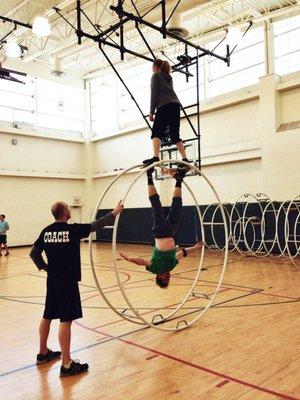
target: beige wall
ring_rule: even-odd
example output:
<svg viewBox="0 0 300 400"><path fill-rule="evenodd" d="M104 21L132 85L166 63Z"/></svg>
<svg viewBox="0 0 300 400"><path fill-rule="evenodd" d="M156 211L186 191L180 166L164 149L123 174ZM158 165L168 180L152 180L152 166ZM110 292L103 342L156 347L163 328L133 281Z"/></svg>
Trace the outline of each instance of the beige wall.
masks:
<svg viewBox="0 0 300 400"><path fill-rule="evenodd" d="M16 177L8 176L0 176L1 198L1 213L6 214L10 227L8 234L8 245L21 245L32 244L42 229L53 220L50 212L50 208L53 203L58 200L62 200L68 203L72 203L73 196L81 195L83 190L83 181L58 179L44 178ZM78 216L75 210L74 222L78 222Z"/></svg>
<svg viewBox="0 0 300 400"><path fill-rule="evenodd" d="M299 108L300 100L300 88L293 88L290 90L280 93L281 113L282 123L286 123L290 122L299 121L300 119L300 112Z"/></svg>
<svg viewBox="0 0 300 400"><path fill-rule="evenodd" d="M85 177L85 163L84 143L65 141L16 134L0 133L0 161L1 213L6 214L11 227L8 233L9 245L23 245L32 243L41 229L52 220L50 212L51 204L58 200L63 200L72 205L74 195L83 197ZM75 222L85 217L83 210L72 209ZM11 141L13 138L18 140L18 145L12 145Z"/></svg>
<svg viewBox="0 0 300 400"><path fill-rule="evenodd" d="M263 192L276 201L288 199L300 193L299 155L300 151L300 129L277 132L279 126L283 123L300 120L299 110L300 98L300 72L289 82L286 76L283 80L273 75L263 77L258 85L218 97L201 107L202 153L203 171L216 189L223 202L233 202L242 194ZM9 240L12 245L31 244L42 227L51 221L49 210L50 204L59 199L71 204L74 196L81 196L83 201L83 209L73 210L74 221L89 221L102 192L120 168L127 168L138 163L151 154L151 141L147 129L138 129L134 131L118 134L111 138L86 142L52 139L27 135L22 132L0 133L0 162L1 212L5 213L11 225ZM140 171L123 176L112 188L102 202L102 208L112 208L123 197L132 181ZM216 201L212 191L203 178L190 177L185 180L194 192L200 204L207 204ZM146 183L146 179L143 175L136 183L126 201L126 207L148 207ZM174 184L171 180L155 182L165 204L168 204ZM182 137L192 137L184 119L182 125ZM194 204L191 196L184 190L184 204ZM13 137L18 139L17 147L10 144Z"/></svg>
<svg viewBox="0 0 300 400"><path fill-rule="evenodd" d="M93 156L94 164L93 168L95 173L107 171L112 171L116 168L127 168L136 164L140 164L142 159L146 158L150 155L152 150L150 136L148 131L142 129L142 131L129 134L108 139L101 141L94 142L94 151Z"/></svg>
<svg viewBox="0 0 300 400"><path fill-rule="evenodd" d="M0 161L0 170L5 171L23 171L56 173L79 174L85 174L85 161L83 149L83 143L48 139L40 137L20 136L21 135L7 134L1 134L0 139L1 154ZM17 145L12 145L12 139L17 139Z"/></svg>
<svg viewBox="0 0 300 400"><path fill-rule="evenodd" d="M261 78L260 87L261 94L260 105L261 138L262 152L262 170L263 186L264 190L272 199L281 201L292 198L300 193L300 177L299 166L300 144L300 129L294 129L278 132L279 126L284 123L300 120L299 104L300 100L300 90L296 89L294 84L290 87L285 87L284 92L278 91L280 88L280 78L274 74Z"/></svg>

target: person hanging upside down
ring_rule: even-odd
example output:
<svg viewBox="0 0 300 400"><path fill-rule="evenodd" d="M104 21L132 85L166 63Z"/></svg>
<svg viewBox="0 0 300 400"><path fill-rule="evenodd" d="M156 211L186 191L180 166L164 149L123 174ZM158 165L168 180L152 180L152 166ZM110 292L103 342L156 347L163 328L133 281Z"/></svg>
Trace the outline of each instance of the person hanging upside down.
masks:
<svg viewBox="0 0 300 400"><path fill-rule="evenodd" d="M155 245L151 260L147 260L142 258L132 258L122 253L119 255L124 259L135 264L145 266L148 271L156 275L156 284L162 288L167 288L170 278L170 273L176 266L181 258L186 256L190 253L199 249L203 246L202 241L189 248L178 250L175 244L174 237L179 225L182 206L182 183L185 171L177 171L174 175L176 182L173 194L172 203L168 215L166 216L162 207L159 196L154 185L152 175L154 167L147 172L148 180L148 193L153 215L153 226L152 230L155 238Z"/></svg>
<svg viewBox="0 0 300 400"><path fill-rule="evenodd" d="M158 59L154 61L152 68L153 72L151 80L151 98L150 113L149 117L150 121L154 121L151 138L153 147L154 157L144 160L143 163L147 166L159 160L159 156L161 141L165 139L167 135L170 135L172 144L175 144L182 157L183 161L189 162L186 153L184 145L180 137L180 102L173 88L173 83L171 75L171 68L169 62ZM182 164L178 167L184 170L188 170L187 166ZM168 134L166 133L168 127Z"/></svg>

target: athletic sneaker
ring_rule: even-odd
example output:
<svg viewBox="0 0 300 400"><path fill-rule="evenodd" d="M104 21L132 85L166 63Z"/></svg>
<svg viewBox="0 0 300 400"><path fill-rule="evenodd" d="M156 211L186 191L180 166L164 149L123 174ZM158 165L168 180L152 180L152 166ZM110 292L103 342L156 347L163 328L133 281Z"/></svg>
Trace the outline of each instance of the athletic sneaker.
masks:
<svg viewBox="0 0 300 400"><path fill-rule="evenodd" d="M153 157L149 159L144 160L143 163L145 166L148 166L154 163L155 162L159 161L159 157L153 156L155 157Z"/></svg>
<svg viewBox="0 0 300 400"><path fill-rule="evenodd" d="M176 173L173 177L177 180L179 179L183 180L183 178L184 178L186 174L189 170L189 168L187 167L188 169L184 168L179 168L178 166ZM185 167L184 165L183 167Z"/></svg>
<svg viewBox="0 0 300 400"><path fill-rule="evenodd" d="M41 354L37 354L37 358L36 365L38 365L51 361L58 359L61 357L61 352L59 351L53 351L50 349L48 349L48 351L45 355Z"/></svg>
<svg viewBox="0 0 300 400"><path fill-rule="evenodd" d="M184 171L186 173L190 170L189 166L187 166L183 164L178 164L177 169L179 171ZM188 162L189 162L186 158L185 160L182 160Z"/></svg>
<svg viewBox="0 0 300 400"><path fill-rule="evenodd" d="M72 360L71 364L69 368L65 368L62 364L60 371L60 377L65 377L79 374L84 372L88 370L89 367L87 363L81 364L80 364L79 360Z"/></svg>

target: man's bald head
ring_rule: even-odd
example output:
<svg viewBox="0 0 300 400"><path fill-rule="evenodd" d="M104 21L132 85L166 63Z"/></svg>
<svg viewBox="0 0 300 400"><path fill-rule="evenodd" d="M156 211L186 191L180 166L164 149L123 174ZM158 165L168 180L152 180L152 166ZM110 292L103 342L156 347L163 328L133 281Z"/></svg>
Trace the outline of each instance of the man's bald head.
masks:
<svg viewBox="0 0 300 400"><path fill-rule="evenodd" d="M63 202L57 202L53 204L51 208L51 212L55 219L55 220L64 219L67 221L70 217L70 213L69 208L67 204Z"/></svg>

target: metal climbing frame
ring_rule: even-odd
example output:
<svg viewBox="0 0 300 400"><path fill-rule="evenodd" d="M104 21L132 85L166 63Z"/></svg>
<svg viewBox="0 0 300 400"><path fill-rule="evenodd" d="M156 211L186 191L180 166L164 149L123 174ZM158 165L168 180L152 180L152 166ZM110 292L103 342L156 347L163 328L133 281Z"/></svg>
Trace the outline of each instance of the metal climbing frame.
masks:
<svg viewBox="0 0 300 400"><path fill-rule="evenodd" d="M111 26L107 29L103 31L99 26L93 23L89 17L81 7L81 1L77 0L76 4L77 18L77 27L73 26L60 12L58 8L54 7L54 9L75 31L78 38L78 44L80 45L83 38L87 38L97 43L101 52L115 73L135 104L148 127L151 130L147 117L143 112L129 88L106 53L105 46L111 47L120 51L121 60L124 60L124 55L129 54L147 61L153 62L156 58L154 53L149 44L140 27L146 26L162 34L163 38L171 37L185 45L185 53L183 59L172 67L174 72L178 72L186 75L187 81L192 75L189 70L192 65L196 65L196 89L197 101L195 105L196 109L196 127L185 110L192 106L184 107L180 104L182 112L194 134L197 140L198 164L199 169L201 170L201 146L200 142L201 138L200 129L200 104L199 81L199 58L208 55L216 58L230 65L230 57L234 49L230 52L229 45L226 46L226 56L222 56L190 41L169 31L167 26L170 19L176 10L182 0L178 0L169 16L167 16L166 9L166 0L160 0L146 13L142 16L133 0L131 2L136 14L130 13L123 8L124 0L118 0L117 5L111 5L110 9L114 11L119 17L119 22ZM129 21L134 22L136 29L145 45L146 53L150 53L150 56L133 51L125 46L124 27ZM145 16L158 7L161 7L161 26L156 26L145 19ZM96 32L94 35L83 31L82 26L82 16L87 19ZM196 50L196 55L191 58L188 54L188 48ZM114 33L119 37L119 43L110 37Z"/></svg>

